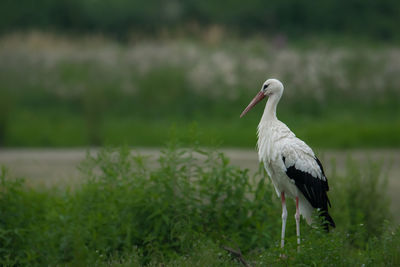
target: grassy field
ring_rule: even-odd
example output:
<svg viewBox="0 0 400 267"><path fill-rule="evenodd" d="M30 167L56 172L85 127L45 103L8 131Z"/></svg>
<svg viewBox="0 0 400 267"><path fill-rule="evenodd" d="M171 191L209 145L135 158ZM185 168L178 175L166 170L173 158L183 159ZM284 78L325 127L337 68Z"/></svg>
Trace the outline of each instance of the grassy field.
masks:
<svg viewBox="0 0 400 267"><path fill-rule="evenodd" d="M332 208L331 213L338 227L328 234L319 228L316 217L315 229L302 222L302 245L299 253L295 245L295 228L293 216L289 217L287 229L287 244L284 251L288 258L280 258L279 240L280 232L280 203L262 169L254 173L233 166L225 155L219 151L199 149L197 145L184 149L172 141L161 153L156 167L143 156L131 154L127 148L101 150L96 156L90 156L79 166L86 180L73 190L59 189L47 190L24 186L23 182L9 178L5 169L1 170L0 211L0 261L3 266L23 265L36 266L51 265L100 266L240 266L239 261L225 250L224 246L242 251L244 259L253 266L315 265L320 266L395 266L400 264L398 249L400 242L399 227L393 223L389 211L389 202L386 194L387 184L379 164L372 163L364 167L362 173L356 162L348 161L346 171L341 174L333 172L330 178ZM294 214L294 204L289 200L289 214Z"/></svg>
<svg viewBox="0 0 400 267"><path fill-rule="evenodd" d="M221 144L225 146L253 147L255 142L255 129L262 111L262 104L240 121L238 116L266 79L275 76L283 81L286 89L278 110L278 116L299 136L313 146L324 148L379 147L400 147L400 93L399 89L400 51L397 47L356 43L332 45L328 42L316 41L305 44L279 44L269 40L253 37L245 41L232 38L226 39L216 36L205 40L193 39L166 39L120 43L99 36L69 37L33 32L29 34L10 34L0 38L0 145L11 147L41 146L64 147L107 144L111 145L160 146L172 135L179 135L183 140L193 135L203 145Z"/></svg>

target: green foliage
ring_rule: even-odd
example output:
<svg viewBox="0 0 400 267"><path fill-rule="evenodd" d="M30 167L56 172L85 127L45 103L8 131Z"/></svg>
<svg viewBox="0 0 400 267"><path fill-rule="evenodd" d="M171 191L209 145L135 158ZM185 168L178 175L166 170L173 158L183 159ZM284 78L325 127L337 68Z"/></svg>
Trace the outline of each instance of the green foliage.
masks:
<svg viewBox="0 0 400 267"><path fill-rule="evenodd" d="M341 1L327 0L318 2L289 0L283 1L272 1L250 0L245 3L237 0L218 2L209 0L205 1L171 1L151 0L146 1L138 0L134 1L122 0L110 2L103 0L91 1L87 0L81 1L74 0L64 1L56 1L42 0L34 2L22 0L17 4L10 0L1 1L0 9L1 13L0 31L4 32L12 30L36 28L47 30L61 30L77 32L87 32L91 31L102 32L119 37L124 37L134 30L149 35L159 32L166 28L173 30L185 29L189 31L194 25L222 25L230 29L246 34L257 32L284 33L294 36L330 34L372 37L383 40L391 40L399 38L397 27L399 23L398 15L400 7L398 3L392 0L374 1Z"/></svg>
<svg viewBox="0 0 400 267"><path fill-rule="evenodd" d="M43 194L35 191L25 190L22 185L24 183L20 180L13 181L6 178L7 173L6 168L2 165L0 172L0 257L2 265L27 264L31 261L35 261L35 252L36 248L31 242L35 240L30 239L30 233L31 227L35 227L42 225L46 212L46 206L48 199L47 194Z"/></svg>
<svg viewBox="0 0 400 267"><path fill-rule="evenodd" d="M398 265L400 261L397 249L400 244L400 231L389 222L388 203L385 196L386 184L377 165L372 164L368 172L359 172L360 167L350 161L345 175L329 174L331 187L330 196L333 205L331 212L338 226L327 235L316 223L313 229L302 221L302 248L297 252L294 220L288 220L286 246L284 251L279 250L280 227L280 203L262 169L253 175L249 175L248 171L230 165L228 158L218 151L201 149L197 146L184 149L173 141L161 153L157 162L132 153L127 148L115 149L104 149L94 156L89 155L79 167L86 174L87 182L72 191L53 190L41 192L24 186L22 181L8 179L4 167L0 174L0 261L2 265L37 265L110 266L158 266L162 263L166 266L240 266L240 262L221 248L225 245L235 249L240 248L248 262L255 266L309 265L326 266L383 265ZM289 214L294 212L293 202L288 202ZM283 253L289 257L279 257Z"/></svg>
<svg viewBox="0 0 400 267"><path fill-rule="evenodd" d="M389 200L387 193L387 178L380 168L380 164L371 162L366 166L362 166L354 161L349 159L347 162L347 171L345 176L337 175L333 185L335 189L333 196L334 199L341 199L344 201L334 204L339 212L343 215L338 217L342 220L337 224L344 225L348 231L349 239L354 241L354 245L363 246L368 239L370 235L374 235L379 236L383 230L382 222L386 220L390 219Z"/></svg>
<svg viewBox="0 0 400 267"><path fill-rule="evenodd" d="M228 161L222 153L213 152L184 150L171 146L158 159L159 168L151 171L144 165L143 158L131 155L126 151L100 153L98 157L90 159L88 172L92 179L83 189L81 203L77 206L85 209L77 213L84 215L78 220L86 222L88 237L80 236L89 247L93 243L93 248L104 242L100 247L108 247L111 251L101 251L106 254L125 247L137 246L145 249L145 254L157 255L167 252L183 253L189 250L194 240L206 234L218 240L227 234L231 239L247 245L244 249L249 249L257 244L270 245L264 233L272 233L267 223L277 211L273 207L268 187L264 187L261 181L256 188L250 182L247 172L228 165ZM195 152L200 153L204 159L200 161L194 156ZM96 174L94 167L99 168L102 173ZM247 194L255 195L253 199L248 199ZM100 225L116 226L111 229ZM94 230L96 238L90 235ZM107 207L102 206L108 201ZM232 221L232 216L238 220ZM249 210L253 211L250 215Z"/></svg>

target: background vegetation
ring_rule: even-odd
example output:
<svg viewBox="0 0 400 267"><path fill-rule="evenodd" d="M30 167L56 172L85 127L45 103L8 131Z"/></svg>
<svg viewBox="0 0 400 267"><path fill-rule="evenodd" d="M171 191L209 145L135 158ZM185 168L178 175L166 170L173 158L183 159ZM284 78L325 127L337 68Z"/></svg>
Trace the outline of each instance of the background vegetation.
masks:
<svg viewBox="0 0 400 267"><path fill-rule="evenodd" d="M127 144L137 146L159 146L165 143L171 125L186 139L194 123L201 134L199 141L206 146L220 141L225 146L255 147L255 130L263 109L262 103L241 120L238 116L268 77L276 77L283 81L286 89L278 110L278 115L295 133L313 146L334 148L361 147L398 147L400 143L400 93L398 89L400 66L400 50L394 46L330 45L326 43L314 43L303 46L277 45L265 39L253 37L245 41L230 37L228 41L222 39L213 43L194 39L150 40L124 44L100 37L71 38L34 32L29 34L16 34L4 36L0 41L0 142L5 146L13 147L34 146L76 146L110 144L116 145Z"/></svg>
<svg viewBox="0 0 400 267"><path fill-rule="evenodd" d="M237 116L267 78L273 77L283 80L286 89L278 114L298 135L313 146L336 148L359 147L398 147L400 143L399 89L400 52L398 48L400 19L398 15L400 6L396 1L311 1L270 1L250 0L244 4L239 1L162 1L158 0L138 1L71 0L67 1L27 0L16 2L7 0L0 2L0 145L11 147L38 146L58 147L111 144L116 145L159 146L165 143L167 130L172 126L185 137L194 122L202 134L199 141L206 146L220 141L225 146L253 147L255 140L255 128L263 105L240 121Z"/></svg>
<svg viewBox="0 0 400 267"><path fill-rule="evenodd" d="M4 167L1 172L0 211L0 261L3 266L23 265L126 266L150 265L185 266L237 266L242 265L227 253L222 246L240 249L248 262L255 266L273 265L278 266L297 265L339 266L351 266L363 264L367 266L394 266L400 264L398 249L400 242L400 230L389 223L388 200L386 195L387 185L378 165L373 164L362 173L355 162L350 161L345 175L329 174L331 185L335 189L330 195L333 207L331 213L338 227L328 234L320 228L316 217L315 229L302 222L302 249L297 253L294 219L288 220L287 233L286 258L280 258L279 240L280 232L280 204L261 167L259 172L254 174L229 164L229 159L217 151L200 149L196 146L190 149L183 149L172 142L162 153L158 160L158 167L148 168L149 161L139 155L132 155L129 149L103 150L95 157L88 157L81 167L88 181L73 191L58 190L46 191L24 187L22 181L9 180ZM294 205L289 201L289 213L293 215Z"/></svg>
<svg viewBox="0 0 400 267"><path fill-rule="evenodd" d="M398 30L400 6L396 0L368 1L351 0L345 1L326 0L316 3L312 1L298 1L294 0L276 1L249 0L244 5L242 1L212 1L178 0L168 1L156 0L140 1L119 0L110 2L105 0L65 0L59 1L39 0L35 1L23 0L17 2L10 0L3 0L0 5L0 31L5 32L24 29L33 29L52 30L81 33L86 32L103 32L119 37L126 37L134 32L148 35L155 34L165 31L187 31L195 33L200 29L212 25L220 25L232 31L245 35L257 33L278 34L284 33L290 36L297 37L304 35L345 35L390 41L399 39L400 35Z"/></svg>

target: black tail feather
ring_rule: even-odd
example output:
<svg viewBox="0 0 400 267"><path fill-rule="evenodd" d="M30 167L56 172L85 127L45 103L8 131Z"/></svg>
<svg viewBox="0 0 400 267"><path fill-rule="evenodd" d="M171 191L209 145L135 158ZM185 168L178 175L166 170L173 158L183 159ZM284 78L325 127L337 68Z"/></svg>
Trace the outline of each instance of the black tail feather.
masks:
<svg viewBox="0 0 400 267"><path fill-rule="evenodd" d="M322 217L324 221L323 222L323 227L328 233L329 231L329 226L333 228L337 227L336 226L334 221L333 220L333 219L328 212L328 211L325 210L320 213L320 217Z"/></svg>

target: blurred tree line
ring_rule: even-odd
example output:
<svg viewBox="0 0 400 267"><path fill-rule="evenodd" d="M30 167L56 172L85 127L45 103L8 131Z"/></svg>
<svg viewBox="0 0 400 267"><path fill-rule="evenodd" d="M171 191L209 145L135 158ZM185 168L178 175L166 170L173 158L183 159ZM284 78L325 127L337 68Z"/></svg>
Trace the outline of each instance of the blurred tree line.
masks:
<svg viewBox="0 0 400 267"><path fill-rule="evenodd" d="M100 32L122 37L134 31L150 35L154 34L163 29L174 30L184 30L192 25L201 25L205 27L216 24L223 26L243 34L250 34L256 32L264 32L270 34L285 34L297 36L305 34L342 34L363 36L385 40L399 39L400 35L398 28L400 24L400 2L393 0L341 0L302 1L296 0L272 0L268 1L258 0L238 1L240 0L219 1L205 0L201 1L189 0L116 0L112 1L102 0L21 0L17 1L9 0L1 0L0 5L0 33L16 30L35 29L75 32Z"/></svg>

